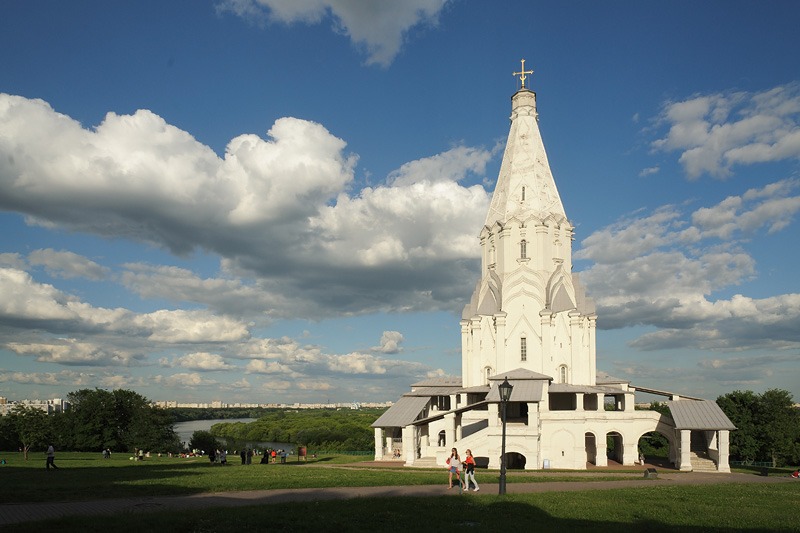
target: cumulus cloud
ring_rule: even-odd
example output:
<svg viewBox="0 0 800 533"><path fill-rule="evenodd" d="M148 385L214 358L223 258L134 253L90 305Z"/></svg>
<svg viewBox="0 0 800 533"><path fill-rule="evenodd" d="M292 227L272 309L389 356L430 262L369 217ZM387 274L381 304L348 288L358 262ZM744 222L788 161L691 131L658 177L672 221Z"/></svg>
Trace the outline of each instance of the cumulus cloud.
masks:
<svg viewBox="0 0 800 533"><path fill-rule="evenodd" d="M380 340L380 345L372 348L372 352L378 352L386 354L395 354L401 352L402 348L400 345L404 338L401 332L395 331L384 331Z"/></svg>
<svg viewBox="0 0 800 533"><path fill-rule="evenodd" d="M349 0L223 0L218 3L219 11L230 11L243 18L260 22L267 16L271 21L289 24L295 23L318 24L330 13L335 31L345 34L352 42L366 51L368 65L388 66L400 51L409 30L420 25L435 26L438 21L438 15L449 0L407 0L400 2L392 0L373 0L369 2L353 2Z"/></svg>
<svg viewBox="0 0 800 533"><path fill-rule="evenodd" d="M714 298L716 293L744 283L756 275L755 259L746 251L747 241L758 231L773 233L784 228L800 208L799 181L784 180L725 199L714 206L697 208L691 213L678 206L664 206L651 213L637 213L588 235L574 257L595 262L581 277L598 306L598 327L610 329L641 325L658 328L631 341L631 346L643 350L687 348L734 351L756 348L781 349L800 347L800 333L791 325L800 322L800 294L791 293L764 298L735 295L729 298Z"/></svg>
<svg viewBox="0 0 800 533"><path fill-rule="evenodd" d="M101 280L107 277L109 273L109 269L100 265L89 259L68 251L56 251L52 249L42 249L31 252L28 256L28 264L35 266L43 266L50 275L64 279L81 278L97 281Z"/></svg>
<svg viewBox="0 0 800 533"><path fill-rule="evenodd" d="M234 369L235 367L226 362L221 355L204 352L192 352L175 359L175 365L186 369L201 371L221 371Z"/></svg>
<svg viewBox="0 0 800 533"><path fill-rule="evenodd" d="M202 249L221 257L221 277L204 279L178 268L130 264L122 282L144 297L161 296L200 304L221 313L234 313L237 307L247 314L260 309L269 318L324 318L334 313L356 314L383 311L456 309L461 306L478 271L476 235L490 196L481 186L464 187L458 183L467 175L481 173L494 152L462 146L412 162L391 173L386 184L349 193L357 157L344 152L346 144L317 123L291 118L278 119L264 138L247 134L231 139L223 158L153 113L142 109L131 115L108 114L100 125L90 130L41 101L0 94L0 208L21 212L33 223L159 245L179 255ZM80 257L52 251L35 253L34 260L61 275L99 277L107 274Z"/></svg>
<svg viewBox="0 0 800 533"><path fill-rule="evenodd" d="M740 92L696 96L684 101L665 103L658 122L667 126L669 132L652 143L653 150L680 153L679 160L689 178L694 179L705 173L717 178L728 178L734 166L800 158L800 83L792 83L756 93Z"/></svg>
<svg viewBox="0 0 800 533"><path fill-rule="evenodd" d="M129 353L122 350L102 347L90 342L82 342L75 339L56 339L50 342L30 343L9 342L5 344L6 348L19 355L34 357L37 361L67 365L94 366L128 366L144 360L144 355Z"/></svg>

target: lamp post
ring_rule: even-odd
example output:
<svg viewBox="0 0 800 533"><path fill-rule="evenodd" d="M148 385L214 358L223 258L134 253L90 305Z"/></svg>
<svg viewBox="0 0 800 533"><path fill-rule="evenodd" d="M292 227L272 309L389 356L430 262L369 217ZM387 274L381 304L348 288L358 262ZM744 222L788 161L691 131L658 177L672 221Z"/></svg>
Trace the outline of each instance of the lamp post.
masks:
<svg viewBox="0 0 800 533"><path fill-rule="evenodd" d="M502 432L501 455L501 462L499 486L499 494L502 495L506 494L506 460L505 456L506 452L506 412L507 404L510 398L513 387L508 381L506 376L503 383L498 386L499 393L502 406Z"/></svg>

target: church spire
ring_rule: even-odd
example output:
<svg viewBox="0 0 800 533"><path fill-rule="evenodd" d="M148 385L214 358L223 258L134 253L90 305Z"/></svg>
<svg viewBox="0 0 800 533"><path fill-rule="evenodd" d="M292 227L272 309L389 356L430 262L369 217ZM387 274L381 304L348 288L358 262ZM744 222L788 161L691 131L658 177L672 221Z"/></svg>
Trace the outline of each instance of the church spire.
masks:
<svg viewBox="0 0 800 533"><path fill-rule="evenodd" d="M525 61L523 58L521 71L512 73L520 78L521 88L512 96L512 109L510 130L498 178L485 225L490 226L497 222L503 223L512 217L524 218L533 215L543 219L552 216L561 221L566 221L566 216L548 161L538 124L538 115L536 107L536 94L526 87L526 81L533 70L525 70Z"/></svg>

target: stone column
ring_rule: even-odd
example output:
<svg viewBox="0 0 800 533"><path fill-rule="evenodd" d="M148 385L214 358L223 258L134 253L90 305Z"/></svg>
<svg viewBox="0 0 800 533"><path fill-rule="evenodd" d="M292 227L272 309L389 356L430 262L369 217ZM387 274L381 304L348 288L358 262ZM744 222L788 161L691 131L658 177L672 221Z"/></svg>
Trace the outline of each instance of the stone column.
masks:
<svg viewBox="0 0 800 533"><path fill-rule="evenodd" d="M405 459L405 465L413 465L416 457L415 448L415 426L409 425L402 428L402 452Z"/></svg>
<svg viewBox="0 0 800 533"><path fill-rule="evenodd" d="M682 429L680 432L680 451L679 470L684 471L692 471L691 458L690 451L691 453L691 430Z"/></svg>
<svg viewBox="0 0 800 533"><path fill-rule="evenodd" d="M456 426L455 413L451 413L444 416L446 445L449 449L450 448L454 447L456 439Z"/></svg>
<svg viewBox="0 0 800 533"><path fill-rule="evenodd" d="M595 434L596 454L596 466L600 466L604 467L608 466L607 447L607 438L605 433L599 435Z"/></svg>
<svg viewBox="0 0 800 533"><path fill-rule="evenodd" d="M376 461L382 460L384 455L383 446L383 429L375 427L374 430L375 457Z"/></svg>
<svg viewBox="0 0 800 533"><path fill-rule="evenodd" d="M625 466L633 466L638 460L638 451L637 442L631 443L627 441L630 439L625 439L623 445L622 464Z"/></svg>
<svg viewBox="0 0 800 533"><path fill-rule="evenodd" d="M717 468L720 472L730 473L729 458L729 430L719 430L717 436L719 458Z"/></svg>
<svg viewBox="0 0 800 533"><path fill-rule="evenodd" d="M499 415L499 404L495 403L489 403L488 406L488 427L500 427L501 423Z"/></svg>
<svg viewBox="0 0 800 533"><path fill-rule="evenodd" d="M576 411L584 411L584 393L576 393Z"/></svg>

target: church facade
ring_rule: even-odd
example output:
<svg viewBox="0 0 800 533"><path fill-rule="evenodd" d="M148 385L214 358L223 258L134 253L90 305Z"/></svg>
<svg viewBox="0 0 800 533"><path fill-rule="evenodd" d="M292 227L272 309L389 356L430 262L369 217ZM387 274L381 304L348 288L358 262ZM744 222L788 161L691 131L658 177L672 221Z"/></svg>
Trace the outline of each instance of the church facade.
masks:
<svg viewBox="0 0 800 533"><path fill-rule="evenodd" d="M709 470L728 472L728 432L736 428L714 402L631 385L628 381L615 379L596 370L596 316L593 302L587 296L577 274L572 272L572 245L574 230L567 217L548 161L539 127L536 93L527 88L524 60L520 75L521 87L512 97L511 125L501 166L485 223L479 234L481 264L480 278L461 318L462 370L461 378L440 378L417 383L375 422L375 460L399 458L408 466L443 466L451 448L471 449L480 466L500 468L502 424L498 385L507 379L513 387L506 409L506 465L510 468L539 469L586 469L589 465L606 466L611 461L629 466L640 462L639 440L654 431L664 436L669 444L669 461L681 470ZM670 415L633 408L636 390L666 397Z"/></svg>

